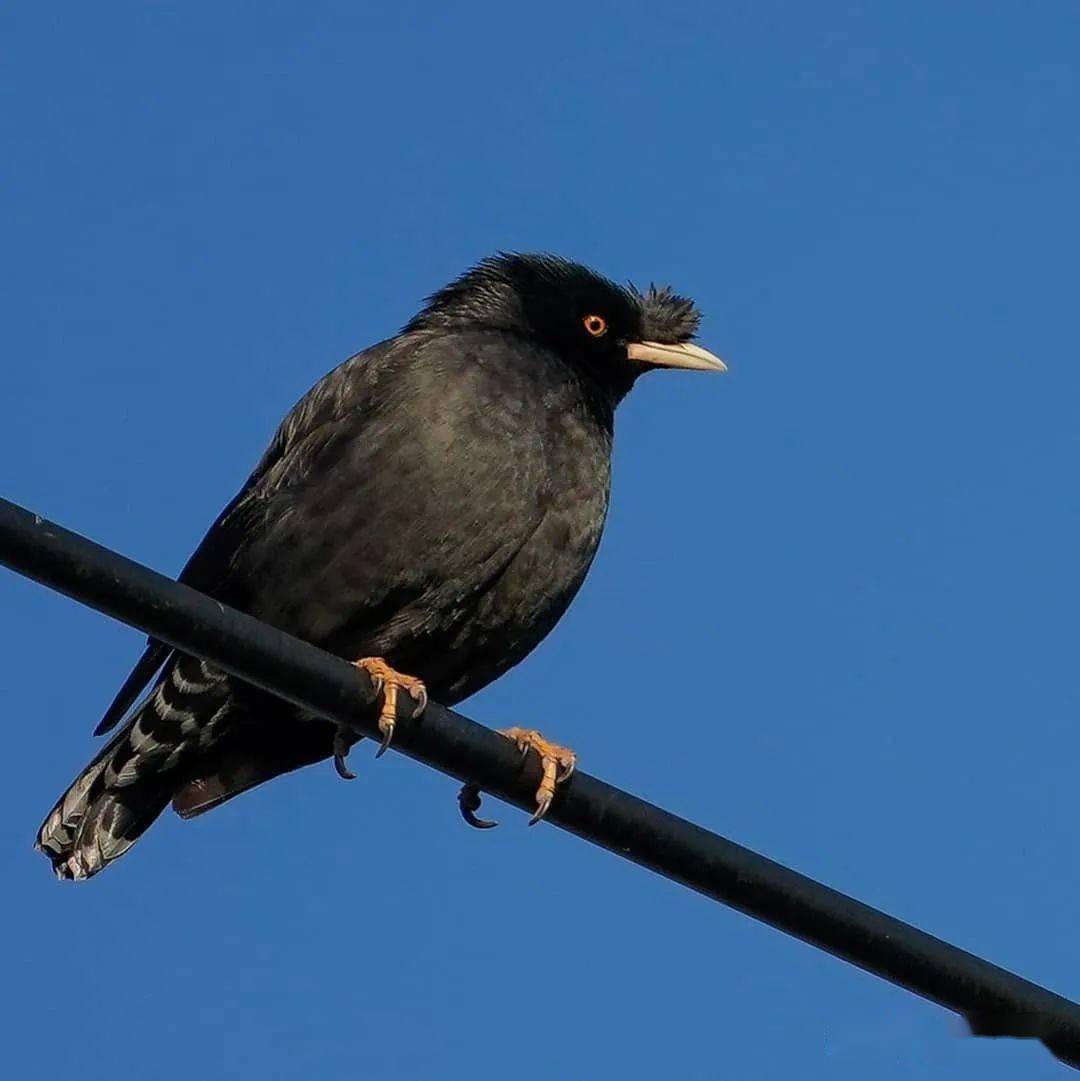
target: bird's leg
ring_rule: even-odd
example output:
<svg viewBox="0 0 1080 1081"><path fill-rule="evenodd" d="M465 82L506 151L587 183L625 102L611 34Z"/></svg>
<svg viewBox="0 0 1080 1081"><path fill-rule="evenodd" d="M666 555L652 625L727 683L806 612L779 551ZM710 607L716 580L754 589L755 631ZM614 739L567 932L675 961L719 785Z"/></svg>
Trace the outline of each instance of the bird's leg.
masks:
<svg viewBox="0 0 1080 1081"><path fill-rule="evenodd" d="M383 700L379 715L378 726L383 738L375 757L380 757L388 748L392 739L397 716L398 689L404 689L416 703L412 716L417 717L426 709L428 698L424 683L418 678L400 673L389 666L383 658L367 656L351 663L365 671L374 683L377 694L381 692ZM335 762L338 748L335 743Z"/></svg>
<svg viewBox="0 0 1080 1081"><path fill-rule="evenodd" d="M576 754L571 750L548 741L538 731L517 727L505 728L498 733L514 741L525 759L531 749L540 756L542 771L541 783L536 793L537 808L527 824L534 825L545 816L553 800L557 786L569 778L576 767ZM458 799L462 815L467 823L477 828L490 828L497 823L477 818L476 813L481 804L479 789L475 785L467 783L460 791Z"/></svg>

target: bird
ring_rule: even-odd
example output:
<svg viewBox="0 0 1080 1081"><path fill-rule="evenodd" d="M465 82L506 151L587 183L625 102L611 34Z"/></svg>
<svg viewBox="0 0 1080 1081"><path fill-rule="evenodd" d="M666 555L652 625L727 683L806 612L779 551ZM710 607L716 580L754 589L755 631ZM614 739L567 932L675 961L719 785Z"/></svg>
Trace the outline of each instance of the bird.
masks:
<svg viewBox="0 0 1080 1081"><path fill-rule="evenodd" d="M315 384L287 414L246 482L219 515L179 575L180 582L354 663L370 675L380 695L380 755L391 741L401 699L421 713L429 697L451 706L490 683L524 658L555 626L580 588L599 545L609 503L614 412L641 374L661 368L725 371L724 361L693 342L702 316L693 301L666 287L620 285L581 264L545 253L500 252L476 264L432 295L398 334L350 357ZM151 640L94 733L118 729L47 814L35 841L61 879L85 880L125 853L169 805L189 819L281 774L327 759L348 779L347 755L360 736L322 717L308 715L206 661ZM543 775L533 821L542 817L577 760L575 753L528 729L509 728L502 734L540 755ZM466 785L459 802L466 820L479 827L477 792Z"/></svg>

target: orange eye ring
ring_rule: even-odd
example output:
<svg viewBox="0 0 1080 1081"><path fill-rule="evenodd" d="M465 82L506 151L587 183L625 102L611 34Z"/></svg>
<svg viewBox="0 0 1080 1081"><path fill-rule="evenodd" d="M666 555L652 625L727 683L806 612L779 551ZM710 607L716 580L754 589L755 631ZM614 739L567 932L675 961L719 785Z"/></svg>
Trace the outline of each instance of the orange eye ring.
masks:
<svg viewBox="0 0 1080 1081"><path fill-rule="evenodd" d="M583 318L583 326L590 335L597 338L602 337L607 331L607 322L602 316L595 314L589 314Z"/></svg>

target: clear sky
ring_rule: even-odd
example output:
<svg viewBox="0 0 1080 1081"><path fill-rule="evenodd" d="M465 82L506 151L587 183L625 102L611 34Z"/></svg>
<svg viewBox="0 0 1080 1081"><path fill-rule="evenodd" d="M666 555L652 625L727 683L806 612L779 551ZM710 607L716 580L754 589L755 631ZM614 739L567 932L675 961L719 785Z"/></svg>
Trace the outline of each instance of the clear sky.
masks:
<svg viewBox="0 0 1080 1081"><path fill-rule="evenodd" d="M601 553L581 597L529 661L463 708L486 724L532 724L578 749L588 770L1063 993L1080 996L1077 846L1080 377L1077 343L1080 11L1076 4L586 3L6 4L1 15L4 323L0 493L172 574L252 466L281 415L314 380L351 352L395 332L426 294L493 249L552 249L621 279L670 281L705 310L701 341L730 360L728 377L659 373L642 382L619 414L613 508ZM459 821L451 781L397 756L353 755L360 780L342 784L328 763L278 781L190 824L165 816L127 858L84 887L56 883L30 843L40 817L95 748L89 733L141 646L140 635L3 571L0 592L6 758L0 820L3 1071L13 1078L102 1081L125 1071L156 1079L496 1079L1050 1079L1066 1074L1037 1044L967 1039L955 1017L794 940L492 802L503 827L481 835Z"/></svg>

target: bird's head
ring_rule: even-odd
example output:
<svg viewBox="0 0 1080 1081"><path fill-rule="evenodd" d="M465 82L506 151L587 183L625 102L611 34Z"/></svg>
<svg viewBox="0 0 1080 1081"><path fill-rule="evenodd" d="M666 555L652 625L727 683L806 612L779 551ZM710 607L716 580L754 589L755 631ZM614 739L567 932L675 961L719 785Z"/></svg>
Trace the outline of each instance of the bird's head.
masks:
<svg viewBox="0 0 1080 1081"><path fill-rule="evenodd" d="M427 306L405 330L485 326L533 339L553 350L589 378L621 398L642 372L661 367L724 372L727 368L718 357L691 342L701 318L692 301L666 288L651 286L644 292L621 286L583 266L553 255L501 254L486 259L431 297Z"/></svg>

